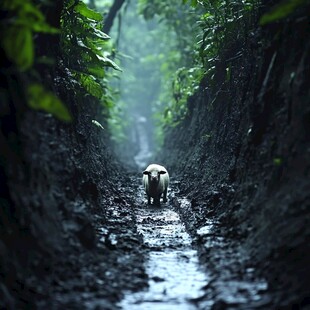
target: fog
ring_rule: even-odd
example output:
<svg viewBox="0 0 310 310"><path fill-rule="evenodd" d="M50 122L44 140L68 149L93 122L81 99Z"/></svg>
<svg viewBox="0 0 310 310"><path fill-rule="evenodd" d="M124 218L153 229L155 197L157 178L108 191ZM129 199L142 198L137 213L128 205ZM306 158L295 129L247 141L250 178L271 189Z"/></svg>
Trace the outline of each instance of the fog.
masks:
<svg viewBox="0 0 310 310"><path fill-rule="evenodd" d="M158 120L160 119L164 108L168 103L163 101L160 96L165 82L162 76L163 63L166 61L166 55L173 50L174 34L163 24L159 23L154 19L150 21L146 21L138 12L137 4L131 1L121 14L121 18L114 22L111 34L112 39L116 44L117 53L116 60L119 64L123 72L118 75L118 79L113 82L112 87L120 93L116 97L117 101L111 114L110 125L110 129L112 133L112 138L115 142L115 148L118 156L127 162L133 159L136 165L141 169L145 168L155 151L160 147L162 140L162 135ZM164 30L165 36L160 35Z"/></svg>

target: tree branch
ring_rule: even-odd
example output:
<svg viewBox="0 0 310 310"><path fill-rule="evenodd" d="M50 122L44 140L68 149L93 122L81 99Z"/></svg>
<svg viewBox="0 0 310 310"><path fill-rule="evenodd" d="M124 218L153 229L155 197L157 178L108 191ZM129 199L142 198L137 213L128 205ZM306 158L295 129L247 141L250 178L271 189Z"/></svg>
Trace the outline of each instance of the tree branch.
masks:
<svg viewBox="0 0 310 310"><path fill-rule="evenodd" d="M115 18L116 15L121 8L125 1L126 0L115 0L113 4L110 9L110 10L105 19L103 30L104 33L109 34L110 31L112 26L113 26L113 22Z"/></svg>

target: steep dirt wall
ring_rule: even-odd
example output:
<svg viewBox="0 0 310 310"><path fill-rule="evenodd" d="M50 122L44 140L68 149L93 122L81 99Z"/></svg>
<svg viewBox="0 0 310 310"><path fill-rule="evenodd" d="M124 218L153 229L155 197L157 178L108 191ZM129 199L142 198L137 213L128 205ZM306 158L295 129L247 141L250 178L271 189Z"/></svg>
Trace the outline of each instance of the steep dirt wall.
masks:
<svg viewBox="0 0 310 310"><path fill-rule="evenodd" d="M86 303L100 301L103 309L114 309L113 305L120 297L122 292L119 288L127 289L132 286L137 287L145 280L140 251L138 256L136 242L142 238L137 235L134 218L129 212L131 200L122 188L126 181L126 175L120 176L119 165L111 151L107 132L91 123L93 119L101 122L105 128L104 120L98 118L100 107L98 102L90 96L86 97L79 95L84 90L78 90L60 63L59 68L49 74L45 81L46 86L58 94L70 109L75 120L71 123L63 123L47 113L33 111L27 107L23 85L23 75L17 74L8 75L6 71L0 77L6 91L0 111L1 139L0 175L1 179L0 240L0 308L11 309L36 308L84 308ZM111 233L117 240L117 252L114 240L112 245ZM119 262L118 256L126 256ZM133 274L139 275L135 282ZM88 292L86 297L80 292Z"/></svg>
<svg viewBox="0 0 310 310"><path fill-rule="evenodd" d="M197 228L204 226L209 217L215 217L221 223L220 234L228 236L238 241L233 251L239 251L245 258L238 268L242 271L246 264L254 264L268 280L270 289L276 293L273 302L278 306L303 305L307 303L310 276L306 266L309 259L309 203L310 199L309 164L309 107L310 89L308 73L310 68L309 49L309 6L296 13L288 20L268 25L262 28L255 26L248 37L238 39L230 50L222 54L215 77L216 83L212 85L206 80L202 81L200 91L188 101L189 113L181 124L168 132L162 153L158 157L180 182L181 194L186 193L191 200L191 206L183 213L189 230L195 235ZM217 264L214 257L201 245L200 250L202 260L212 261ZM224 67L231 65L231 78L227 80ZM242 57L236 57L236 50L242 53Z"/></svg>

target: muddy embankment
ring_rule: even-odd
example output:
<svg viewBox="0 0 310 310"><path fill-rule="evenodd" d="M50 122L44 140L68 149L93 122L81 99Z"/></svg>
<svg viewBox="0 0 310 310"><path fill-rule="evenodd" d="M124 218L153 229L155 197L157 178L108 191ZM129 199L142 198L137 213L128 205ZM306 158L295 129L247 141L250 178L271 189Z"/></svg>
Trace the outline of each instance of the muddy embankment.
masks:
<svg viewBox="0 0 310 310"><path fill-rule="evenodd" d="M309 263L310 259L309 238L310 229L309 220L310 183L309 178L310 88L309 81L310 64L309 5L287 20L268 25L262 28L255 26L246 38L238 38L228 51L222 53L216 70L215 85L211 86L206 80L202 81L200 91L189 100L189 114L180 125L168 131L163 150L158 160L165 164L175 178L180 180L180 194L188 197L192 203L181 210L188 229L197 242L201 260L209 266L214 277L208 289L221 310L241 301L226 298L222 288L234 287L234 281L242 281L251 278L265 277L268 285L262 290L273 294L259 302L247 305L251 308L261 307L265 309L280 308L302 308L309 304ZM211 219L218 222L211 231L202 229ZM231 68L231 78L227 80L225 72L227 65ZM224 237L231 241L224 246L217 240ZM242 291L242 286L235 284L236 294Z"/></svg>
<svg viewBox="0 0 310 310"><path fill-rule="evenodd" d="M122 289L137 289L146 284L143 262L143 253L138 246L141 242L141 238L137 233L132 207L133 187L125 188L130 179L121 171L109 144L108 133L95 125L92 120L100 121L106 127L103 121L98 118L100 107L94 98L78 96L84 90L78 90L61 66L59 70L47 71L45 84L59 95L71 110L74 119L72 123L66 124L45 113L32 111L27 107L23 89L23 76L16 74L10 75L3 71L0 77L6 91L1 108L1 154L0 176L1 180L0 239L0 309L11 309L38 308L45 309L83 309L88 308L113 309L122 296Z"/></svg>

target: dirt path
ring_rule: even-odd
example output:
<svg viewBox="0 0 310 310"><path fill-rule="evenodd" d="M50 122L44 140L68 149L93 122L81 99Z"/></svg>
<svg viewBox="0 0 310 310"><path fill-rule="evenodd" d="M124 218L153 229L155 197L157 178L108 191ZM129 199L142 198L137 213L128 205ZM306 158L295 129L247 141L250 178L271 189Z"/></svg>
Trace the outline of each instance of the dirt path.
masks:
<svg viewBox="0 0 310 310"><path fill-rule="evenodd" d="M118 305L121 309L144 310L171 310L218 309L264 309L271 304L271 297L268 293L268 285L264 279L255 276L255 270L251 265L240 273L239 265L247 257L238 251L234 251L236 240L224 237L221 232L220 225L217 219L211 217L205 220L205 224L194 232L190 227L193 220L190 216L191 203L179 193L176 182L172 181L168 202L158 207L148 206L139 176L132 176L132 184L136 184L137 188L134 210L138 232L143 236L143 247L148 253L140 258L145 258L144 265L148 280L148 288L127 292L122 300ZM190 229L193 239L186 230L186 227Z"/></svg>
<svg viewBox="0 0 310 310"><path fill-rule="evenodd" d="M240 237L236 236L228 237L226 229L216 216L207 216L200 219L193 210L193 205L180 193L177 180L171 180L168 195L168 202L157 207L147 205L146 195L142 186L140 175L131 177L131 183L136 188L133 192L135 197L134 211L138 232L143 236L144 247L148 253L144 265L148 280L148 288L134 293L130 292L126 293L122 301L118 304L122 309L143 310L158 310L227 309L255 309L268 307L271 301L270 296L266 293L268 286L265 280L255 275L255 268L249 263L244 263L247 258L246 253L241 253L238 247ZM146 138L143 134L145 123L140 121L137 131L140 151L135 160L141 171L146 167L149 156L149 150ZM240 265L248 266L240 272Z"/></svg>
<svg viewBox="0 0 310 310"><path fill-rule="evenodd" d="M198 300L204 293L202 289L208 282L208 277L205 271L199 266L197 252L192 245L192 239L186 231L183 223L182 223L178 214L174 209L171 203L162 204L160 207L148 206L141 186L137 195L135 212L137 220L138 231L143 235L144 245L148 250L148 257L145 263L145 267L149 280L147 290L138 292L133 294L131 293L126 294L120 305L124 309L139 309L143 310L152 309L170 310L177 309L198 309L195 304L195 300ZM174 189L170 193L170 201L174 193Z"/></svg>

